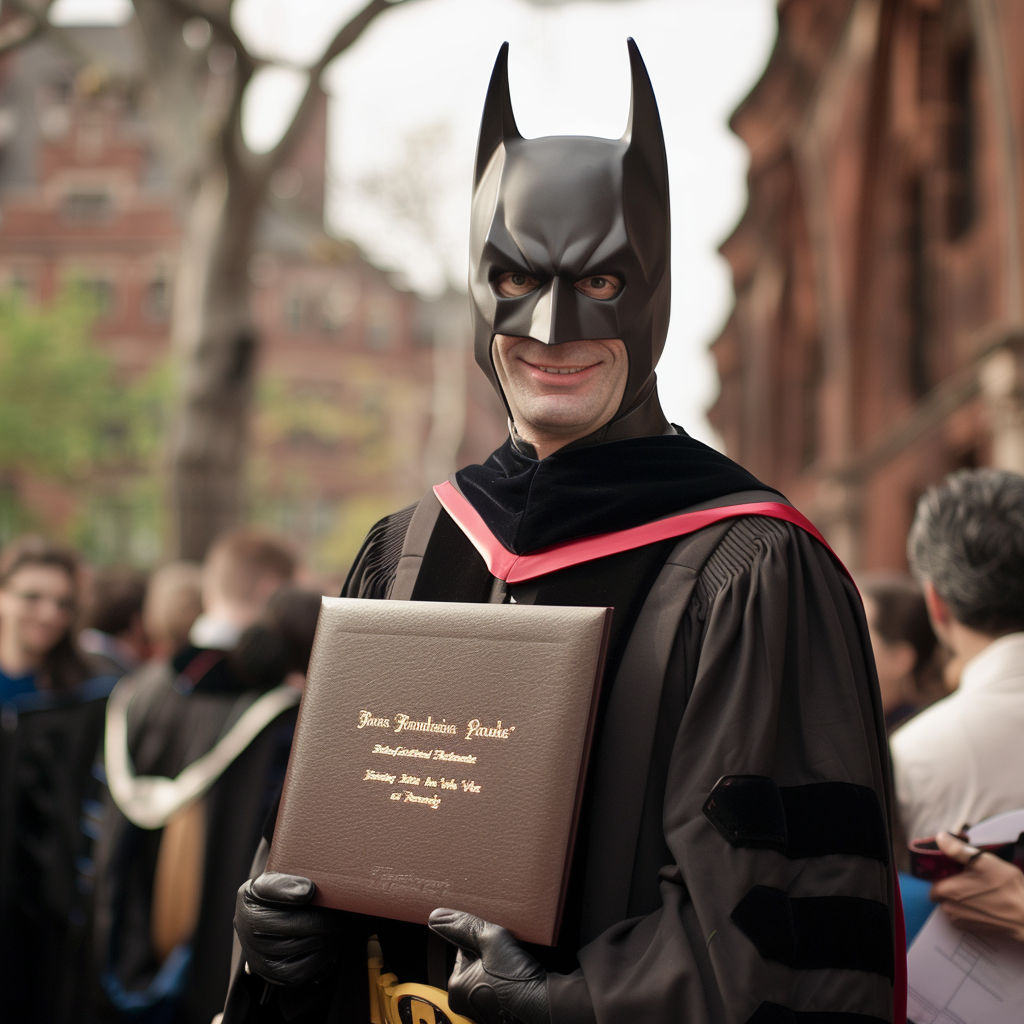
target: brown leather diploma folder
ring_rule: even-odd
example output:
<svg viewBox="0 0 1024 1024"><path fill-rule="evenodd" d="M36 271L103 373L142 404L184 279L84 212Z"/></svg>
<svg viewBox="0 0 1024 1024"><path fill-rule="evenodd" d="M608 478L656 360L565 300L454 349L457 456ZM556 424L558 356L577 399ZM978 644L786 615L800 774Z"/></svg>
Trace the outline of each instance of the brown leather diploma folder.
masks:
<svg viewBox="0 0 1024 1024"><path fill-rule="evenodd" d="M611 610L604 608L324 599L267 870L307 876L317 884L317 904L424 924L431 910L442 906L465 910L506 927L520 940L550 945L557 941L602 674Z"/></svg>

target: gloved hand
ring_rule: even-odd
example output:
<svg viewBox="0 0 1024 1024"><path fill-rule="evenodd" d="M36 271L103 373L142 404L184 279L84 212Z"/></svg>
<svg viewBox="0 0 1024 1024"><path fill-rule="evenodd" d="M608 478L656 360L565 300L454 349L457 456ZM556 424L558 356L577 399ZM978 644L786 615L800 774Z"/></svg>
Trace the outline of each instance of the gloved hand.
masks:
<svg viewBox="0 0 1024 1024"><path fill-rule="evenodd" d="M234 924L249 971L278 985L298 985L315 979L336 961L340 954L343 915L339 911L309 905L316 891L315 883L303 877L277 873L264 873L242 885L237 893Z"/></svg>
<svg viewBox="0 0 1024 1024"><path fill-rule="evenodd" d="M469 914L448 909L436 909L430 915L429 926L436 933L459 948L454 970L449 981L448 998L450 1009L483 1024L550 1024L547 994L547 974L538 962L524 950L506 929Z"/></svg>

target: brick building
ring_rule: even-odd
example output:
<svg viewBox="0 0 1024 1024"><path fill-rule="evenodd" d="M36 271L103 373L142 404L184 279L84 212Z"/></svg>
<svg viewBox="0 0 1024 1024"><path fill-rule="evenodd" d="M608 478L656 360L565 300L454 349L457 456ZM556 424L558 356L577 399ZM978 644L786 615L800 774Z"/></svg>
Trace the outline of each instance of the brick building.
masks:
<svg viewBox="0 0 1024 1024"><path fill-rule="evenodd" d="M924 488L958 466L994 465L1024 472L1024 311L1021 203L1024 185L1024 65L1013 56L1024 39L1024 4L1019 0L780 0L778 41L764 74L730 122L751 152L748 211L722 249L733 270L737 304L714 348L722 390L709 414L732 456L784 492L816 522L852 568L905 566L904 543L916 500Z"/></svg>
<svg viewBox="0 0 1024 1024"><path fill-rule="evenodd" d="M261 373L250 463L250 514L291 533L304 545L315 567L338 571L351 559L366 529L376 518L410 501L460 463L481 459L501 439L505 424L496 400L470 374L471 350L464 296L425 303L364 259L354 245L326 235L323 225L327 117L324 103L290 163L274 176L257 254L252 261L253 310L261 345ZM169 321L180 234L179 211L155 153L141 100L140 48L132 21L121 27L66 28L64 49L40 40L7 55L0 66L0 286L18 288L30 302L47 302L68 281L82 282L95 293L102 309L95 337L124 375L138 375L169 359ZM45 523L73 513L90 517L95 556L148 562L160 553L159 517L126 510L125 488L98 481L87 510L72 508L49 488L28 488Z"/></svg>

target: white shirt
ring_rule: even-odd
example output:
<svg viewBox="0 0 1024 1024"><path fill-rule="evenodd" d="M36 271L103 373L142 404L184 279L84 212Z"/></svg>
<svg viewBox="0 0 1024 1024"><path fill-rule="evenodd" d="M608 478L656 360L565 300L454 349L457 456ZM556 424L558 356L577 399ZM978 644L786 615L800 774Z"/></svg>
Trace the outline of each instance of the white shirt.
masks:
<svg viewBox="0 0 1024 1024"><path fill-rule="evenodd" d="M189 640L195 647L216 650L232 650L238 642L243 631L239 626L226 620L215 618L203 612L195 621L190 629Z"/></svg>
<svg viewBox="0 0 1024 1024"><path fill-rule="evenodd" d="M939 830L956 832L966 824L973 825L997 813L1024 807L1024 631L998 638L964 665L958 689L902 726L890 738L898 806L908 839L932 836Z"/></svg>

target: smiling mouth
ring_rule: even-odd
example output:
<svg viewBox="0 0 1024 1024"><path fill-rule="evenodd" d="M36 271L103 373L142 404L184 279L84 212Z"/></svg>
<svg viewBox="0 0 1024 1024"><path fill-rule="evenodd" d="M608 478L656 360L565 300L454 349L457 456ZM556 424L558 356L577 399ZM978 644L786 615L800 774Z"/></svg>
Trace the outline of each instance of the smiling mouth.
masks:
<svg viewBox="0 0 1024 1024"><path fill-rule="evenodd" d="M590 367L551 367L534 364L536 369L549 374L571 374L578 373Z"/></svg>

